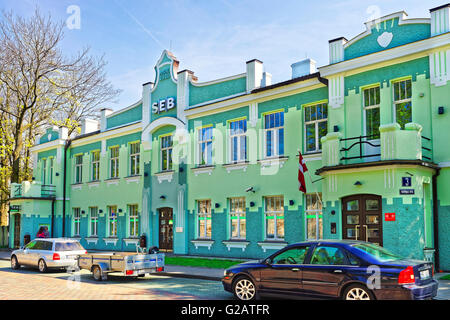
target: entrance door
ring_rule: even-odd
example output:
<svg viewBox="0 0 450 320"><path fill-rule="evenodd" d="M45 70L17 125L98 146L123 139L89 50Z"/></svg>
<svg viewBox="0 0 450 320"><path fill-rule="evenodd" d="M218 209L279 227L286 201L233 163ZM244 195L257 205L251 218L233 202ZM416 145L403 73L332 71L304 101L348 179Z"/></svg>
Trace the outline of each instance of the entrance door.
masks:
<svg viewBox="0 0 450 320"><path fill-rule="evenodd" d="M159 249L163 251L173 251L173 208L161 208L159 211Z"/></svg>
<svg viewBox="0 0 450 320"><path fill-rule="evenodd" d="M19 248L20 246L20 230L21 218L20 214L15 214L14 217L14 248Z"/></svg>
<svg viewBox="0 0 450 320"><path fill-rule="evenodd" d="M342 210L343 239L348 239L366 241L381 245L383 244L382 239L382 230L381 197L376 195L354 195L342 199L343 210Z"/></svg>

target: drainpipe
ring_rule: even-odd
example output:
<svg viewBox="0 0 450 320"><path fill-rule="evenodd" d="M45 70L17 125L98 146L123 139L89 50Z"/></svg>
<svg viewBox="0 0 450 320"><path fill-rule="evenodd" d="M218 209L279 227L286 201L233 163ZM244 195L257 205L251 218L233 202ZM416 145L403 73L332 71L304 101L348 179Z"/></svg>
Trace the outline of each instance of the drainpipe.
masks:
<svg viewBox="0 0 450 320"><path fill-rule="evenodd" d="M54 219L55 207L55 203L56 199L54 197L52 200L52 204L51 221L51 238L55 237L54 236Z"/></svg>
<svg viewBox="0 0 450 320"><path fill-rule="evenodd" d="M439 250L439 232L438 225L439 227L438 218L438 208L437 185L437 177L439 176L440 172L440 168L437 168L435 173L432 177L432 183L433 213L433 220L434 238L435 260L435 270L440 271Z"/></svg>
<svg viewBox="0 0 450 320"><path fill-rule="evenodd" d="M68 139L65 144L64 151L64 160L63 179L63 207L62 226L62 237L65 237L65 227L66 207L66 192L67 168L67 151L71 144L71 140L69 139Z"/></svg>

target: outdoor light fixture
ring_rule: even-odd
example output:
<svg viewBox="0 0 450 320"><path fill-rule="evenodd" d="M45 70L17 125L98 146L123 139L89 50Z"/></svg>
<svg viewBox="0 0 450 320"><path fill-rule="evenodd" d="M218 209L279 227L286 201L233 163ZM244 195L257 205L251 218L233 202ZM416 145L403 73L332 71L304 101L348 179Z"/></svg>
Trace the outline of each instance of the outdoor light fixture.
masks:
<svg viewBox="0 0 450 320"><path fill-rule="evenodd" d="M215 203L215 208L219 208L220 206L220 204L219 203Z"/></svg>
<svg viewBox="0 0 450 320"><path fill-rule="evenodd" d="M148 176L148 172L144 172L144 176L147 177Z"/></svg>
<svg viewBox="0 0 450 320"><path fill-rule="evenodd" d="M250 202L250 207L254 207L255 205L255 203L254 202Z"/></svg>
<svg viewBox="0 0 450 320"><path fill-rule="evenodd" d="M331 213L331 215L335 215L336 211L334 210L332 210Z"/></svg>
<svg viewBox="0 0 450 320"><path fill-rule="evenodd" d="M360 186L363 184L359 181L357 181L353 184L356 186Z"/></svg>
<svg viewBox="0 0 450 320"><path fill-rule="evenodd" d="M161 194L160 199L165 200L166 198L163 194L162 196Z"/></svg>
<svg viewBox="0 0 450 320"><path fill-rule="evenodd" d="M289 205L292 206L293 206L295 202L293 201L295 200L289 200Z"/></svg>
<svg viewBox="0 0 450 320"><path fill-rule="evenodd" d="M103 210L101 209L100 208L99 213L103 213Z"/></svg>
<svg viewBox="0 0 450 320"><path fill-rule="evenodd" d="M122 209L117 209L119 210L117 211L121 213L122 211Z"/></svg>
<svg viewBox="0 0 450 320"><path fill-rule="evenodd" d="M245 190L247 192L251 192L255 193L255 191L253 187L250 187Z"/></svg>
<svg viewBox="0 0 450 320"><path fill-rule="evenodd" d="M59 173L57 172L54 174L57 176L59 176Z"/></svg>
<svg viewBox="0 0 450 320"><path fill-rule="evenodd" d="M33 182L35 179L35 177L32 177Z"/></svg>
<svg viewBox="0 0 450 320"><path fill-rule="evenodd" d="M333 130L335 132L339 132L339 126L338 125L334 125Z"/></svg>
<svg viewBox="0 0 450 320"><path fill-rule="evenodd" d="M424 97L426 95L424 93L420 93L419 96L420 97Z"/></svg>
<svg viewBox="0 0 450 320"><path fill-rule="evenodd" d="M444 114L444 108L445 107L441 106L439 107L438 108L438 114L440 115Z"/></svg>
<svg viewBox="0 0 450 320"><path fill-rule="evenodd" d="M82 210L81 213L84 214L85 214L85 210Z"/></svg>

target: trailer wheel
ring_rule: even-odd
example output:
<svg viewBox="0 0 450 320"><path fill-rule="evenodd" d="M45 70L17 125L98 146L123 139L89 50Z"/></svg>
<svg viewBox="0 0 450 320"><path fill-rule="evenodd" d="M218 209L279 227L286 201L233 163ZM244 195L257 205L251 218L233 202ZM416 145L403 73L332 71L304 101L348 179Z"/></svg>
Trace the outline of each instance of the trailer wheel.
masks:
<svg viewBox="0 0 450 320"><path fill-rule="evenodd" d="M103 280L102 279L102 274L101 270L99 266L95 266L92 268L92 272L94 280L99 281Z"/></svg>

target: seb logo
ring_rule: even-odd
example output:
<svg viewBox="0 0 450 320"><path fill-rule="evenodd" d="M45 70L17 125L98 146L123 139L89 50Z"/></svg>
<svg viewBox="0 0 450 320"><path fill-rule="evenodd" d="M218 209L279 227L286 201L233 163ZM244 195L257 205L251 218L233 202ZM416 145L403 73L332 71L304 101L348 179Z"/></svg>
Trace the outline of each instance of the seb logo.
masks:
<svg viewBox="0 0 450 320"><path fill-rule="evenodd" d="M152 108L152 113L157 114L168 111L176 107L176 102L174 97L170 97L165 99L164 99L157 102L153 103Z"/></svg>

